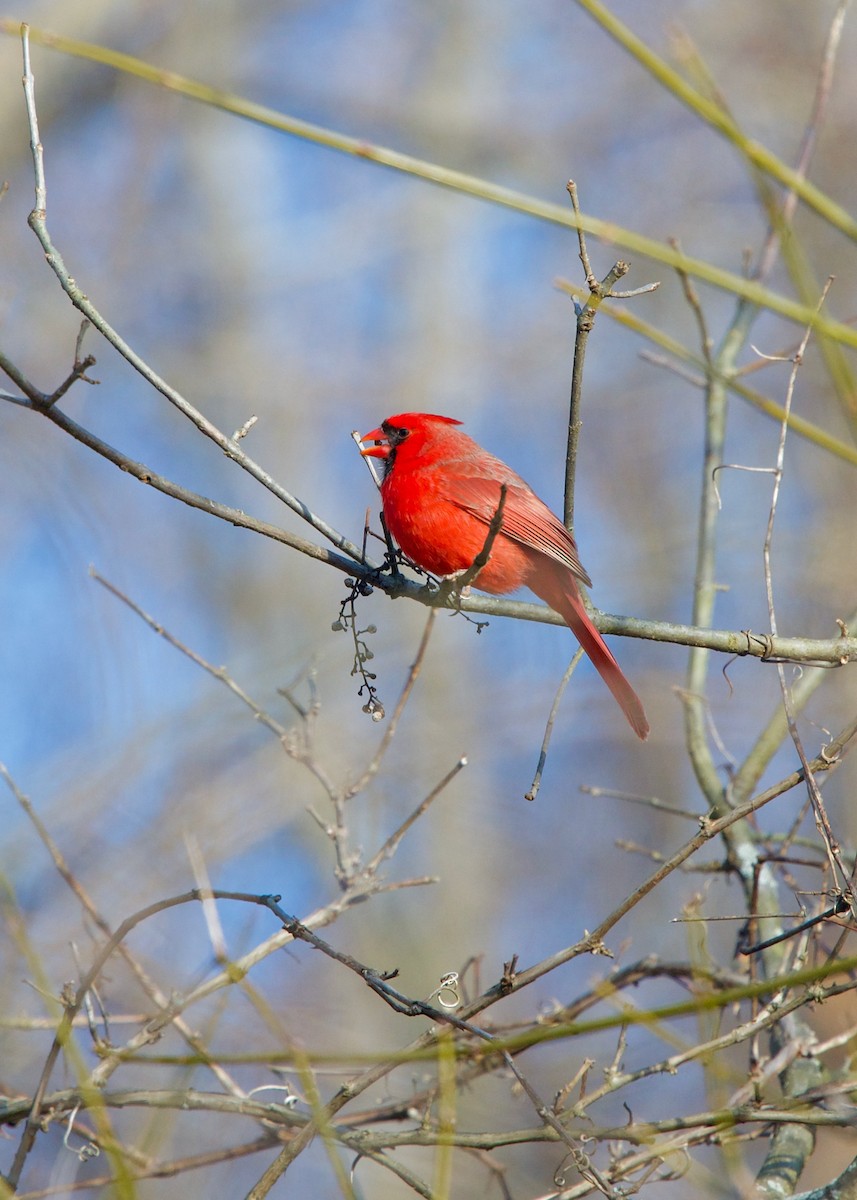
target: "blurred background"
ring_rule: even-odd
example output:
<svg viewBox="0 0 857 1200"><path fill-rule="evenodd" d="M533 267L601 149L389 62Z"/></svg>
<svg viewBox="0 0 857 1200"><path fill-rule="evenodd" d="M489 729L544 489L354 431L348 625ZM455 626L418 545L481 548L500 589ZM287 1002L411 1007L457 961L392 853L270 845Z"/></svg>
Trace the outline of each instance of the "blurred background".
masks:
<svg viewBox="0 0 857 1200"><path fill-rule="evenodd" d="M574 234L251 124L99 66L33 45L33 63L48 181L48 225L73 277L131 346L227 434L257 415L244 446L273 476L343 534L360 542L367 507L377 528L378 496L349 436L405 409L453 414L560 511L574 313L554 279L581 277ZM303 916L337 896L331 843L307 809L332 817L320 786L223 686L178 653L89 577L90 565L285 723L293 719L280 687L307 699L310 674L320 701L313 755L338 785L358 776L383 732L361 712L348 636L330 630L346 591L339 573L142 487L35 415L9 405L0 409L0 755L86 888L114 926L137 908L195 885L187 838L193 838L215 887L282 893L285 909ZM304 1L21 0L2 15L121 51L292 115L561 204L573 176L585 211L738 271L766 230L747 171L735 153L665 93L570 0ZM680 647L614 638L614 651L645 702L654 732L638 745L593 669L584 662L564 698L538 801L525 803L552 697L575 643L566 630L494 618L480 637L465 620L442 614L397 738L375 783L348 805L353 841L367 857L464 754L470 763L401 846L387 877L438 876L437 885L386 893L346 915L328 936L377 968L399 967L402 991L428 996L442 974L479 955L484 986L516 952L526 966L579 938L651 870L648 858L616 847L618 837L669 852L695 830L692 821L581 793L582 784L653 796L695 814L701 805L685 752L680 701L687 655ZM597 605L610 612L684 623L690 618L703 427L700 391L641 359L642 341L602 318L588 344L575 531ZM614 0L613 11L668 58L678 28L691 35L742 127L790 163L797 153L834 4L727 0ZM0 344L26 375L48 392L70 371L79 322L25 224L34 196L17 37L0 39L0 297ZM776 528L774 567L780 632L828 638L855 605L855 469L792 437ZM61 405L77 422L174 481L308 536L308 529L207 442L92 332L98 386L76 385ZM3 1009L24 1015L44 1012L26 958L33 955L54 992L77 973L70 942L88 959L91 931L10 792L2 790L2 871L31 939L5 948ZM311 1050L397 1048L415 1031L301 947L262 963L252 981L275 1002L285 1028ZM721 475L718 628L767 628L762 552L772 479L733 471ZM741 911L739 890L676 875L617 929L611 948L620 964L651 954L686 957L685 933L669 920L700 892L706 913ZM727 764L743 758L779 698L774 668L745 660L711 670L710 700ZM846 207L857 188L856 24L849 25L811 176ZM147 923L133 943L166 990L190 986L212 968L212 950L200 912L185 908ZM376 682L389 713L415 654L426 611L376 595L359 605L361 623L373 623ZM837 275L829 307L840 320L857 313L855 249L803 211L796 224L820 280ZM630 302L635 312L698 350L697 328L674 275L636 256L626 286L661 280L659 291ZM748 466L773 466L779 426L733 400L727 459ZM795 393L795 410L846 440L848 425L812 349ZM817 694L804 727L812 750L854 710L855 684L841 671ZM573 997L603 965L579 960L495 1014L505 1019ZM11 1038L5 1068L11 1088L31 1089L49 1042L37 1033ZM236 957L275 929L270 915L222 906L229 953ZM517 1158L509 1180L521 1197L547 1190L559 1159L554 1148ZM337 1195L320 1151L297 1165L289 1194ZM546 1096L579 1065L541 1050L526 1062ZM45 1140L32 1187L86 1173ZM752 340L767 353L789 352L801 331L763 315ZM217 1015L213 1044L235 1048L253 1016L237 1002ZM837 832L854 839L847 766L826 793ZM734 309L731 297L699 289L715 343ZM147 1005L117 967L110 1007L137 1013ZM200 1171L140 1195L213 1194ZM786 366L753 378L776 400L785 399ZM624 251L591 241L590 252L599 278ZM498 1088L510 1123L531 1124L533 1112ZM260 1165L236 1163L228 1194L241 1195ZM406 1195L403 1186L366 1167L377 1197ZM162 1154L172 1135L151 1118L135 1118ZM735 926L712 931L713 950L729 959ZM247 1089L273 1080L258 1066L236 1072ZM789 750L777 758L768 783L795 765ZM659 1053L654 1033L636 1043L643 1060ZM642 1103L658 1114L662 1100L651 1083ZM651 1002L682 998L667 985ZM455 1185L470 1196L466 1164ZM793 807L769 819L787 826Z"/></svg>

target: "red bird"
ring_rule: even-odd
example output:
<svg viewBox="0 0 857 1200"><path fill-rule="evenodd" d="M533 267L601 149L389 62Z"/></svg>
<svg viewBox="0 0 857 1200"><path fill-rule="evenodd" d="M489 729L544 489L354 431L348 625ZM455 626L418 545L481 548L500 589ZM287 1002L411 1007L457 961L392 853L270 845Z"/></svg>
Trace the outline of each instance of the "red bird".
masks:
<svg viewBox="0 0 857 1200"><path fill-rule="evenodd" d="M362 441L378 443L361 451L364 455L383 459L382 504L387 527L405 554L423 569L442 577L469 569L484 546L500 501L502 483L507 489L501 524L487 562L473 583L488 593L507 593L525 585L564 618L611 691L638 737L645 740L650 730L643 706L587 613L577 583L592 584L579 560L576 544L563 524L513 470L456 427L462 423L449 417L423 413L405 413L387 418L380 427L365 435Z"/></svg>

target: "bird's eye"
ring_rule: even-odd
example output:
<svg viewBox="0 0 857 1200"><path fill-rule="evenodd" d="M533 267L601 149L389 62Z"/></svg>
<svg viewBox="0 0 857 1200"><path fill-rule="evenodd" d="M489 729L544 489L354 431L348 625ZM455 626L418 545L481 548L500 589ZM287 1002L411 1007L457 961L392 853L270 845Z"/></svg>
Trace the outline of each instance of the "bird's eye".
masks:
<svg viewBox="0 0 857 1200"><path fill-rule="evenodd" d="M390 443L390 445L394 447L398 445L409 436L410 430L404 427L396 427L385 424L382 427Z"/></svg>

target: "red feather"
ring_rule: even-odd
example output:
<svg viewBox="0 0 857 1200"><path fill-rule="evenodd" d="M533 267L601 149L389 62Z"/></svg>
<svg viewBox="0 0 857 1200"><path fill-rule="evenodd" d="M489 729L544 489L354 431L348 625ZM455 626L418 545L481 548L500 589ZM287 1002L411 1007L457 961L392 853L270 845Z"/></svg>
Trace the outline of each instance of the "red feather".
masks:
<svg viewBox="0 0 857 1200"><path fill-rule="evenodd" d="M525 585L565 619L619 704L636 734L644 740L650 730L643 706L584 608L577 581L592 583L579 560L576 543L563 524L514 471L459 429L460 421L432 414L406 413L391 417L362 439L379 443L362 453L383 459L382 503L387 527L406 555L425 570L442 577L468 569L484 546L490 524L498 509L503 483L507 489L501 527L492 547L488 562L474 581L475 586L492 593L505 593Z"/></svg>

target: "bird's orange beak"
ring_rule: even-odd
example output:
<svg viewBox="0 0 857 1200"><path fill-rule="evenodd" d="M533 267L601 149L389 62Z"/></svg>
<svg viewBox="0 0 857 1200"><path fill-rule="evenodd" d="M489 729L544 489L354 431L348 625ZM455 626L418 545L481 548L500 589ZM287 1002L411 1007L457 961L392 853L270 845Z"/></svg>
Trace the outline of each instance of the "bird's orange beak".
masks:
<svg viewBox="0 0 857 1200"><path fill-rule="evenodd" d="M381 443L361 449L361 455L368 457L386 458L390 452L390 447L387 437L382 428L379 427L362 436L361 442L372 442Z"/></svg>

